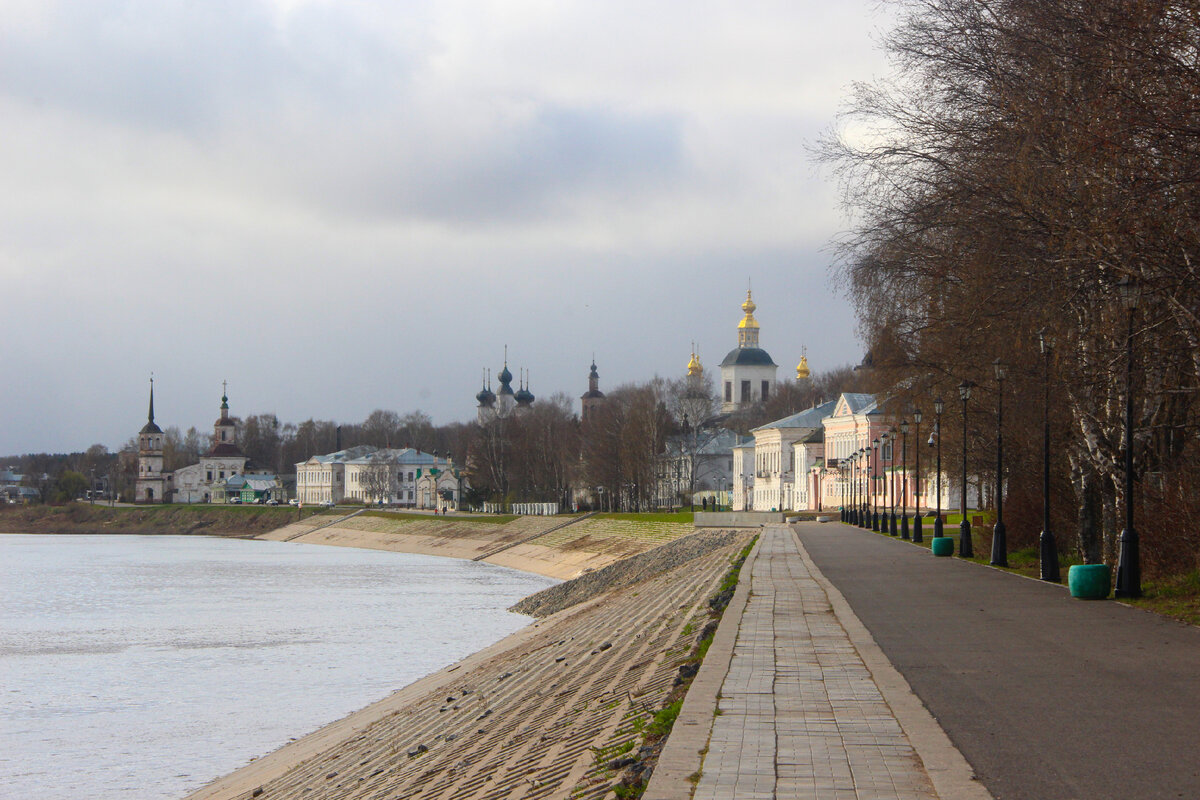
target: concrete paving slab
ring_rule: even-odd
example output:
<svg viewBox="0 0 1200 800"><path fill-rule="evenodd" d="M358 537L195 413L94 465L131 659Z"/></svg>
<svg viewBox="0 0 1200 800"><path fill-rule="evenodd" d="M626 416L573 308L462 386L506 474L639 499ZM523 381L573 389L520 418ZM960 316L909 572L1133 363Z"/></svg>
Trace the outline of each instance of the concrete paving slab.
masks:
<svg viewBox="0 0 1200 800"><path fill-rule="evenodd" d="M752 563L743 569L741 605L733 602L720 627L737 626L718 698L714 698L710 735L701 768L691 776L697 800L736 798L889 798L893 800L927 800L938 797L922 762L864 664L790 529L782 525L765 526ZM657 772L646 794L647 799L688 797L690 787L658 780ZM700 743L695 730L690 731L689 749Z"/></svg>

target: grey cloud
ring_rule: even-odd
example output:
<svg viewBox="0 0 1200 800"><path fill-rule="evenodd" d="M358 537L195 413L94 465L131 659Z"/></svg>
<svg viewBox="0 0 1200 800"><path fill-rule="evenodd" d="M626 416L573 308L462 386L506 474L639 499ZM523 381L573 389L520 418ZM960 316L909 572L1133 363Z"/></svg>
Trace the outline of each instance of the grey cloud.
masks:
<svg viewBox="0 0 1200 800"><path fill-rule="evenodd" d="M626 115L604 110L544 106L522 123L480 130L472 146L457 152L445 152L433 138L437 133L398 135L385 142L368 135L366 149L352 139L342 142L343 152L295 156L283 180L315 202L355 217L406 217L450 223L496 223L556 217L574 200L594 192L637 195L679 177L684 168L682 121L670 115Z"/></svg>
<svg viewBox="0 0 1200 800"><path fill-rule="evenodd" d="M412 42L386 40L354 17L327 6L306 6L287 16L280 28L264 4L223 0L199 3L129 2L114 3L59 3L42 8L43 24L0 27L0 92L42 106L129 126L171 131L204 139L225 125L254 115L277 113L295 103L315 104L332 114L360 111L373 105L379 84L393 85L413 69Z"/></svg>

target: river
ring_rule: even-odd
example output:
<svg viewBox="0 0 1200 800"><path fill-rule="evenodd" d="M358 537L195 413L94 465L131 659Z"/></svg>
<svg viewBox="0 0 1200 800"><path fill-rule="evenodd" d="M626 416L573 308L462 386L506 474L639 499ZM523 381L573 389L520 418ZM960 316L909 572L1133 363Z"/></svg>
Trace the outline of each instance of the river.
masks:
<svg viewBox="0 0 1200 800"><path fill-rule="evenodd" d="M505 637L532 620L503 610L519 599L556 581L479 562L316 545L185 536L0 535L0 798L176 798L288 742Z"/></svg>

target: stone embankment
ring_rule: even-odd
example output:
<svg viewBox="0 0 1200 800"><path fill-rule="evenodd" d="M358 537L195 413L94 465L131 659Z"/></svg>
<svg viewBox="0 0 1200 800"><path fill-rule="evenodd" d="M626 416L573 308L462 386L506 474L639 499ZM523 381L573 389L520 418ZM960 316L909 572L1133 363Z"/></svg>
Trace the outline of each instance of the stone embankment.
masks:
<svg viewBox="0 0 1200 800"><path fill-rule="evenodd" d="M511 607L511 611L538 617L545 617L608 591L631 585L652 576L672 569L720 548L728 547L745 538L745 532L733 530L713 530L694 533L653 549L608 565L570 581L553 586L527 597Z"/></svg>
<svg viewBox="0 0 1200 800"><path fill-rule="evenodd" d="M686 538L614 568L587 573L554 595L531 602L540 614L561 609L476 655L414 683L390 697L260 759L190 796L190 800L429 798L487 800L506 798L602 798L610 795L626 771L639 769L643 730L663 704L709 618L706 600L720 585L733 556L751 532L710 532Z"/></svg>

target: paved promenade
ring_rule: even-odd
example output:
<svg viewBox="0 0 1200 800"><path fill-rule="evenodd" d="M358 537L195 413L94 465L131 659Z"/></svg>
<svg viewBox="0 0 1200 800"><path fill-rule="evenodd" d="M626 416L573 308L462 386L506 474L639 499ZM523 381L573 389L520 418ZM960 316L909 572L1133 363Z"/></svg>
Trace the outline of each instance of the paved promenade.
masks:
<svg viewBox="0 0 1200 800"><path fill-rule="evenodd" d="M926 549L846 525L807 523L796 526L799 538L822 574L839 589L891 663L900 671L995 797L1029 799L1200 798L1200 629L1111 601L1088 602L1070 599L1067 589L956 559L934 558Z"/></svg>
<svg viewBox="0 0 1200 800"><path fill-rule="evenodd" d="M872 644L836 591L815 574L789 526L766 526L697 679L645 796L657 800L687 797L693 788L696 800L795 798L921 800L939 797L921 755L928 754L942 788L941 797L986 798L967 767ZM907 725L924 744L926 753L918 754L896 715L904 714Z"/></svg>

